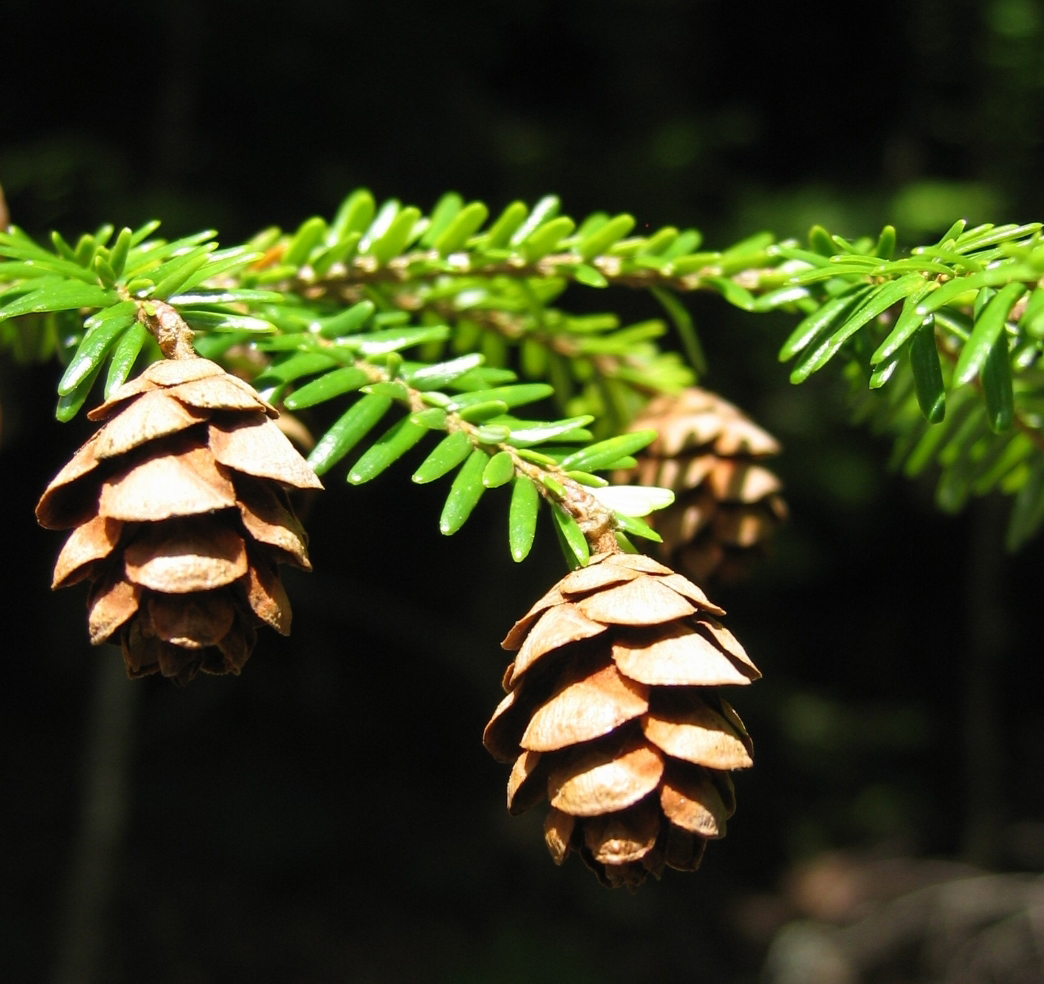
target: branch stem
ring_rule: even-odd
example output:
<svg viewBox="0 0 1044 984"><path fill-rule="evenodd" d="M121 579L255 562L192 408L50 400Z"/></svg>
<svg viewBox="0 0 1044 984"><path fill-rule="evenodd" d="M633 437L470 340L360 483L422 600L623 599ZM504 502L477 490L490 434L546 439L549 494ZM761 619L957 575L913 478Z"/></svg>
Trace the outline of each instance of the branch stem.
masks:
<svg viewBox="0 0 1044 984"><path fill-rule="evenodd" d="M617 524L613 512L599 501L584 485L572 478L556 464L544 464L523 458L516 447L505 442L488 441L481 433L481 426L466 420L458 413L446 410L445 429L447 433L463 432L474 448L483 450L491 455L504 451L510 455L516 477L522 477L533 482L541 496L549 502L556 504L570 515L584 534L593 553L615 553L621 551L614 534ZM424 400L422 391L413 388L386 368L363 359L356 359L352 365L367 373L371 383L393 382L403 387L406 404L411 414L432 409L432 405Z"/></svg>

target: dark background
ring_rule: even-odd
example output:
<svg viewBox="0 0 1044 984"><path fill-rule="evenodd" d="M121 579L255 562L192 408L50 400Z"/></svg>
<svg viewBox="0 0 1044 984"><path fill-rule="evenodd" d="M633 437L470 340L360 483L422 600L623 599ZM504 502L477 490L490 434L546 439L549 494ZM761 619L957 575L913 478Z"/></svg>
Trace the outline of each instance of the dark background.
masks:
<svg viewBox="0 0 1044 984"><path fill-rule="evenodd" d="M407 462L368 487L348 488L336 469L310 516L315 574L287 579L297 618L289 641L263 636L242 678L201 678L182 691L159 679L114 685L119 653L87 645L81 590L47 592L60 537L34 526L34 500L88 430L53 422L54 367L0 366L5 562L4 686L0 704L0 962L5 980L202 984L220 981L753 981L773 931L796 912L786 873L831 848L859 857L953 857L1004 870L1044 868L1039 622L1040 543L1009 559L999 552L1004 506L985 501L956 518L935 512L930 483L910 483L886 473L887 442L849 427L836 375L791 389L774 355L791 321L737 314L714 297L690 299L712 366L706 382L779 435L792 520L752 580L713 592L766 678L734 699L757 742L757 768L736 778L740 811L697 875L669 874L632 895L603 890L575 858L556 870L543 850L539 815L510 819L503 807L505 772L480 747L481 728L499 698L502 634L564 570L548 527L527 562L514 567L505 546L506 503L492 494L453 541L436 532L443 488L411 486ZM993 222L1044 219L1044 5L1038 0L895 0L870 7L635 0L436 4L303 0L287 5L192 0L43 6L34 0L6 0L1 23L0 174L14 222L38 235L162 218L168 236L213 226L227 245L270 223L291 228L312 212L328 215L356 185L427 208L449 188L498 207L554 191L570 213L630 211L644 227L697 225L714 248L764 228L801 237L814 220L852 237L894 221L910 246L964 217ZM658 314L646 297L579 292L567 304L612 306L635 318Z"/></svg>

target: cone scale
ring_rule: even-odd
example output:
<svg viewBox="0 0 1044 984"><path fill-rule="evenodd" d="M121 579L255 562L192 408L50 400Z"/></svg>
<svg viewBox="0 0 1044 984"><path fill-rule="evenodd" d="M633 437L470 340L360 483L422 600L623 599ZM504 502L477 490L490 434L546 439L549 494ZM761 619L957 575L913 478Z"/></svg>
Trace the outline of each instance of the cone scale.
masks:
<svg viewBox="0 0 1044 984"><path fill-rule="evenodd" d="M545 822L545 839L553 860L560 865L570 853L578 853L605 885L636 887L649 874L659 877L665 867L692 871L698 866L707 840L723 837L735 803L730 771L752 765L752 743L734 709L715 692L718 685L746 685L761 676L741 646L715 617L724 614L694 583L649 557L617 553L594 555L588 565L565 576L510 630L502 646L516 654L504 677L506 694L484 731L484 744L496 759L513 765L507 795L509 812L517 815L547 799L550 806Z"/></svg>
<svg viewBox="0 0 1044 984"><path fill-rule="evenodd" d="M742 575L787 513L779 480L762 462L780 451L779 443L732 404L707 391L693 386L676 395L662 395L652 400L631 426L633 430L656 429L660 436L639 454L635 470L618 476L619 481L669 488L675 492L675 502L649 520L663 538L662 555L666 561L701 583L713 577L726 581Z"/></svg>
<svg viewBox="0 0 1044 984"><path fill-rule="evenodd" d="M267 625L284 635L290 631L291 610L277 570L282 562L309 570L306 535L287 496L287 489L320 489L321 482L274 422L279 413L243 381L181 345L174 358L152 364L87 415L102 425L47 487L36 508L38 522L49 529L72 529L55 566L53 588L89 581L88 628L92 644L119 643L129 677L158 673L185 684L198 672L238 674L253 648L258 626Z"/></svg>

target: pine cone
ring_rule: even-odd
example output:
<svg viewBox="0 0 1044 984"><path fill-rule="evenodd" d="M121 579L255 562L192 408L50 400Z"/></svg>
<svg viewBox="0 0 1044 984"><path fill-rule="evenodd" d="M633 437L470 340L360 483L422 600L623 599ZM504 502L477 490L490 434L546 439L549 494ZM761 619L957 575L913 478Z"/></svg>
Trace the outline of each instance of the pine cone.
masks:
<svg viewBox="0 0 1044 984"><path fill-rule="evenodd" d="M637 886L649 872L659 877L665 865L682 870L696 870L707 839L721 838L736 805L729 770L751 766L752 743L735 711L711 689L722 684L747 684L761 675L734 637L712 616L724 614L696 585L645 555L603 554L563 578L510 630L502 646L518 653L504 676L506 695L484 731L484 744L497 760L514 763L508 786L508 811L517 815L549 796L551 808L545 823L545 842L558 864L576 850L604 884Z"/></svg>
<svg viewBox="0 0 1044 984"><path fill-rule="evenodd" d="M96 645L118 636L131 678L158 672L185 684L199 671L238 674L253 648L256 625L267 624L285 636L290 630L291 611L276 565L285 562L310 570L306 534L294 513L283 487L322 488L318 478L273 421L279 414L248 385L205 358L189 357L154 363L87 415L106 424L81 447L44 492L35 512L41 525L53 529L74 528L57 560L53 588L91 580L88 602L90 641Z"/></svg>
<svg viewBox="0 0 1044 984"><path fill-rule="evenodd" d="M636 471L618 477L620 481L670 488L677 495L674 503L648 519L663 539L660 550L664 559L702 584L712 577L727 581L740 576L787 514L778 477L757 462L780 451L779 444L772 436L749 420L738 408L714 394L698 388L690 388L675 396L665 394L652 400L631 426L631 430L658 429L660 437L640 453Z"/></svg>

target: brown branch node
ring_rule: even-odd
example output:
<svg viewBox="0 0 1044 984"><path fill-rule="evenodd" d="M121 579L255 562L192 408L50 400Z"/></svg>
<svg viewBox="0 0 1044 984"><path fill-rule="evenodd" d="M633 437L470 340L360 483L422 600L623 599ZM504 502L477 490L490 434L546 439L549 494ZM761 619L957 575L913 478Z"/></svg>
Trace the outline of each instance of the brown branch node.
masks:
<svg viewBox="0 0 1044 984"><path fill-rule="evenodd" d="M156 339L164 356L169 359L184 359L197 357L192 345L194 333L174 307L164 301L145 301L138 305L138 318Z"/></svg>

